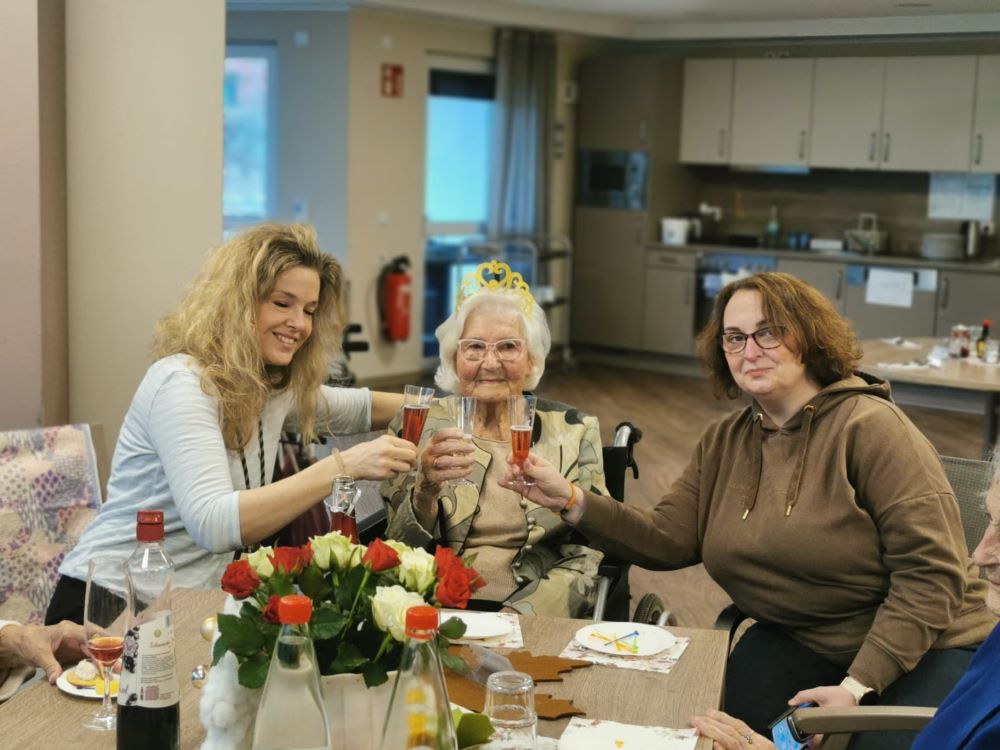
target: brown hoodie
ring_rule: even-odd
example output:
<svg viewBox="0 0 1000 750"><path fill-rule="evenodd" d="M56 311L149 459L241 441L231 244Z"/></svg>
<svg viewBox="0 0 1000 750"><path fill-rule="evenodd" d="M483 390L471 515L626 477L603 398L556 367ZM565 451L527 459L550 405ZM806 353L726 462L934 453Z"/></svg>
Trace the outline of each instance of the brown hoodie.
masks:
<svg viewBox="0 0 1000 750"><path fill-rule="evenodd" d="M833 662L842 664L852 677L880 692L915 666L926 651L980 643L989 635L995 620L985 607L985 587L969 560L957 503L933 446L891 401L888 383L860 373L826 387L779 429L755 403L707 428L688 467L653 511L641 511L590 493L579 527L598 547L650 569L673 569L701 562L747 616L782 627L797 640Z"/></svg>

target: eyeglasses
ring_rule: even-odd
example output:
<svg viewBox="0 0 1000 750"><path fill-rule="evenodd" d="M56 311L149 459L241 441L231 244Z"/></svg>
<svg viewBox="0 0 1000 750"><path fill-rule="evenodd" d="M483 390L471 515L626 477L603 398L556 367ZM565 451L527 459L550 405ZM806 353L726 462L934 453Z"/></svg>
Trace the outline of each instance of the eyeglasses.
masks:
<svg viewBox="0 0 1000 750"><path fill-rule="evenodd" d="M482 362L486 357L488 352L492 350L499 361L506 362L515 360L521 357L524 352L525 342L521 339L507 339L498 341L494 343L490 343L477 339L459 339L459 354L468 362Z"/></svg>
<svg viewBox="0 0 1000 750"><path fill-rule="evenodd" d="M739 353L745 349L748 339L752 338L759 348L767 350L776 348L783 343L784 327L780 326L767 326L750 333L736 332L723 333L720 337L723 350L729 353Z"/></svg>

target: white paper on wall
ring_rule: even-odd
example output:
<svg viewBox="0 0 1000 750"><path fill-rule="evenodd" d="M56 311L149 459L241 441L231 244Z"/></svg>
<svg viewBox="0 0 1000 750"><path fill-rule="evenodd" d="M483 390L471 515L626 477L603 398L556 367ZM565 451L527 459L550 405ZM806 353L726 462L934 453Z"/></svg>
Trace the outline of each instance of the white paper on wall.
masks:
<svg viewBox="0 0 1000 750"><path fill-rule="evenodd" d="M992 222L994 214L996 174L981 174L946 172L944 173L931 173L928 203L928 217L934 219L954 219Z"/></svg>
<svg viewBox="0 0 1000 750"><path fill-rule="evenodd" d="M866 288L865 301L869 304L908 308L913 306L914 276L913 271L899 271L876 268L870 268Z"/></svg>

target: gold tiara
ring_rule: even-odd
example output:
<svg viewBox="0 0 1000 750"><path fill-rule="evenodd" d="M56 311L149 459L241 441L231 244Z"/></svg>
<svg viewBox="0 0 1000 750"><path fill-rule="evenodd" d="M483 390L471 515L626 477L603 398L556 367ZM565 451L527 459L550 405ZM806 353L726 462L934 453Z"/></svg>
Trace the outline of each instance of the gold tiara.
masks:
<svg viewBox="0 0 1000 750"><path fill-rule="evenodd" d="M520 273L513 271L508 264L497 260L480 264L475 270L464 277L458 291L456 301L456 311L464 301L479 293L493 293L500 292L514 295L518 305L529 319L533 316L534 299L527 284Z"/></svg>

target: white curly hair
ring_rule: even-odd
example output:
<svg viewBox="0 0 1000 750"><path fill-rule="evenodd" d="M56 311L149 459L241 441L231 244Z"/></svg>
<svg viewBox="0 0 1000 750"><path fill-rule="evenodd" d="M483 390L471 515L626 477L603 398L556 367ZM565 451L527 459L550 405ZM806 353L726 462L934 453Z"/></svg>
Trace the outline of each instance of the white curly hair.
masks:
<svg viewBox="0 0 1000 750"><path fill-rule="evenodd" d="M522 306L523 298L506 291L482 291L467 299L436 329L435 334L440 345L440 362L435 375L435 384L446 392L457 393L461 390L455 364L459 340L462 336L467 319L474 313L480 316L491 314L508 318L512 317L518 320L523 331L531 367L525 386L530 391L537 386L544 372L546 358L551 348L551 336L544 311L536 302L532 301L532 315L527 315Z"/></svg>

